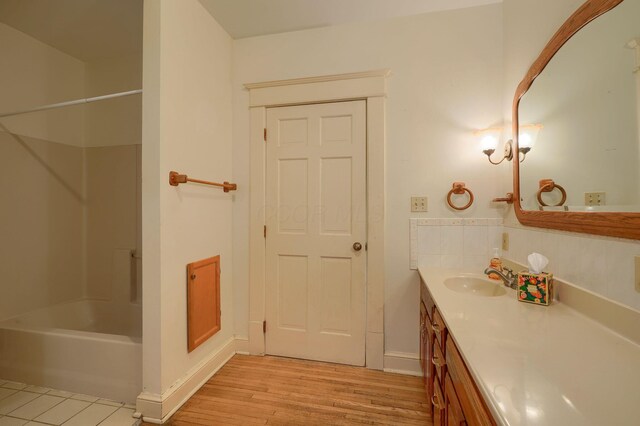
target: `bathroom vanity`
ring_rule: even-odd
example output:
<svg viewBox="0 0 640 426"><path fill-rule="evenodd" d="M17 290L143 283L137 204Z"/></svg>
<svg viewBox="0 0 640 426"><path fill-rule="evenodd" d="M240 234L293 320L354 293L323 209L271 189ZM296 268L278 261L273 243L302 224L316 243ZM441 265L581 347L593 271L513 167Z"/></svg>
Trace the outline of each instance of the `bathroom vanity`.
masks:
<svg viewBox="0 0 640 426"><path fill-rule="evenodd" d="M421 279L420 292L420 363L422 368L426 389L430 400L434 425L491 425L495 424L485 402L467 368L452 336L449 335L446 323L442 317L425 282Z"/></svg>
<svg viewBox="0 0 640 426"><path fill-rule="evenodd" d="M434 268L420 268L420 335L421 359L427 392L432 403L434 425L624 425L637 424L636 407L640 406L640 340L634 326L640 318L636 311L561 284L568 303L555 302L547 307L521 303L516 300L516 291L485 279L481 274L469 274L458 270ZM591 307L615 315L615 329L606 327L587 313ZM452 285L452 278L468 279L479 287Z"/></svg>

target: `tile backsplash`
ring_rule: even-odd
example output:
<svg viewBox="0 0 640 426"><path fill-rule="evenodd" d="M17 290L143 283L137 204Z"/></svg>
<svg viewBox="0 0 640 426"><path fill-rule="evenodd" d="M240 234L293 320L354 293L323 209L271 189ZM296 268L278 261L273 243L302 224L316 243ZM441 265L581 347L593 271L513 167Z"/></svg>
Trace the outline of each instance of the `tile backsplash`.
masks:
<svg viewBox="0 0 640 426"><path fill-rule="evenodd" d="M410 268L417 270L418 266L473 269L481 271L487 266L493 253L492 248L500 248L503 225L503 220L499 218L469 218L465 219L451 218L410 218Z"/></svg>
<svg viewBox="0 0 640 426"><path fill-rule="evenodd" d="M533 252L541 253L549 259L549 264L546 269L558 278L640 311L640 292L635 289L635 274L634 257L640 255L640 245L639 241L533 228L509 224L504 227L504 231L509 233L510 245L509 250L503 253L504 257L526 265L528 255Z"/></svg>
<svg viewBox="0 0 640 426"><path fill-rule="evenodd" d="M419 266L453 268L481 271L488 265L493 253L492 249L501 247L503 231L509 234L509 250L501 251L503 257L525 265L529 254L535 251L544 255L550 260L546 269L557 278L634 309L640 311L640 291L636 289L634 257L640 255L640 241L606 237L527 227L509 222L503 225L503 219L491 218L462 219L454 218L410 218L410 268L416 270Z"/></svg>

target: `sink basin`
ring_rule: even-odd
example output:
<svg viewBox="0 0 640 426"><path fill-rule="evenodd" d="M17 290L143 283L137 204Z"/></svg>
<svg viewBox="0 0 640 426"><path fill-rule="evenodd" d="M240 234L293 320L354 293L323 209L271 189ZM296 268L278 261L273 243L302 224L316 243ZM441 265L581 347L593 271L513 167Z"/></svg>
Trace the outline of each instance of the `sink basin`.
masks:
<svg viewBox="0 0 640 426"><path fill-rule="evenodd" d="M507 292L504 287L500 282L474 276L468 276L462 275L445 279L444 282L445 286L451 290L458 292L476 296L487 297L494 297L503 295Z"/></svg>

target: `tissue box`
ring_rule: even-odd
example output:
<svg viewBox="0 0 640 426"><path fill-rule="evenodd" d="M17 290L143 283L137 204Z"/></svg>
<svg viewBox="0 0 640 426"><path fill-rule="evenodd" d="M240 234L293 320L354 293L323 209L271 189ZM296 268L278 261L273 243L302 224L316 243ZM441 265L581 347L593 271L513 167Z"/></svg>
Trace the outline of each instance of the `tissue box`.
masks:
<svg viewBox="0 0 640 426"><path fill-rule="evenodd" d="M519 301L524 302L542 305L549 305L553 299L553 274L544 272L538 274L527 272L520 272L518 275L518 281L517 296Z"/></svg>

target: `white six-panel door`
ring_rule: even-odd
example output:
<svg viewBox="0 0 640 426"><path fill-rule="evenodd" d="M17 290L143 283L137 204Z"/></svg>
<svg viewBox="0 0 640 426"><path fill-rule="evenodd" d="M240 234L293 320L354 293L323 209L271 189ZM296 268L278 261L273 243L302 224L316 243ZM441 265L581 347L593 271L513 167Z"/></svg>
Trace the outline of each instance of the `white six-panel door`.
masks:
<svg viewBox="0 0 640 426"><path fill-rule="evenodd" d="M366 268L366 101L336 103L274 108L267 109L266 188L266 321L266 352L270 354L358 365L365 365Z"/></svg>

